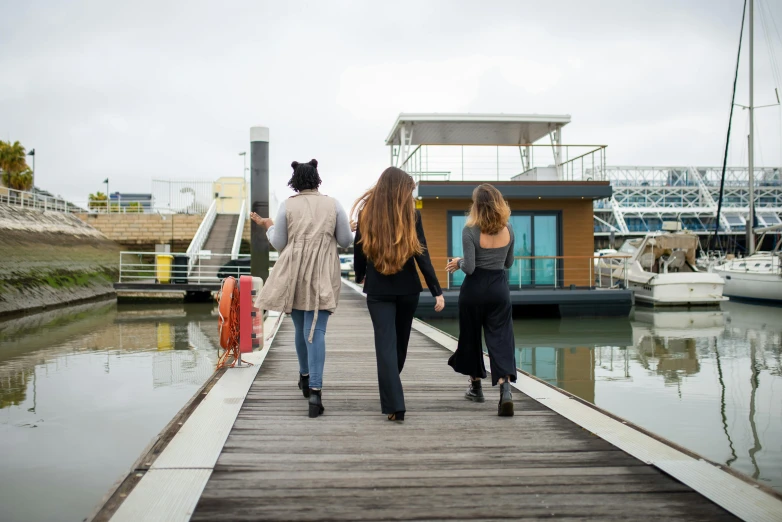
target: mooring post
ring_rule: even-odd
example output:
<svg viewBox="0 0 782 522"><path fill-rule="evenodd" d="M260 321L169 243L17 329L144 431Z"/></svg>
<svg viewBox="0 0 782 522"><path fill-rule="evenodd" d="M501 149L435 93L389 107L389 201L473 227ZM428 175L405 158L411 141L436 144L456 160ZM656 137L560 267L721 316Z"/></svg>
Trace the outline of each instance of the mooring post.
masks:
<svg viewBox="0 0 782 522"><path fill-rule="evenodd" d="M263 217L275 217L269 215L270 210L269 205L269 128L259 126L250 128L251 154L250 190L251 198L251 210ZM266 281L269 274L269 245L264 228L251 221L251 276L259 277Z"/></svg>

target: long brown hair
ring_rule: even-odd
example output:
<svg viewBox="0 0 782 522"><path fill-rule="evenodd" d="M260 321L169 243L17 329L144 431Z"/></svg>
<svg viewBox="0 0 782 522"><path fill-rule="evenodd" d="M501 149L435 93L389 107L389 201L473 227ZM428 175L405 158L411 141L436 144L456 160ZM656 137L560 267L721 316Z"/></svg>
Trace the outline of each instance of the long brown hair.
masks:
<svg viewBox="0 0 782 522"><path fill-rule="evenodd" d="M399 272L409 258L422 253L423 249L418 239L416 231L416 216L412 194L415 184L413 178L401 169L389 166L381 175L376 184L357 199L352 208L351 215L358 215L358 224L361 237L360 242L367 258L372 261L376 270L381 274L390 275Z"/></svg>
<svg viewBox="0 0 782 522"><path fill-rule="evenodd" d="M466 226L478 226L482 232L488 235L494 235L498 233L507 225L511 212L508 205L497 188L490 184L481 184L474 189L472 197L473 203L469 213Z"/></svg>

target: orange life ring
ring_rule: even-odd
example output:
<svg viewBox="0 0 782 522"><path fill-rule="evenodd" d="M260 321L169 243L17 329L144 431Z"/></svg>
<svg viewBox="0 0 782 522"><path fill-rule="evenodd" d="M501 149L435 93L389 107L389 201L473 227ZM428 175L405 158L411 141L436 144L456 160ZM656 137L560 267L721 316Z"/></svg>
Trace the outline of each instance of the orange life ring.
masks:
<svg viewBox="0 0 782 522"><path fill-rule="evenodd" d="M237 282L234 277L226 277L223 281L218 299L219 303L218 308L218 327L221 347L226 350L231 349L233 324L239 319L233 316L234 309L233 302L236 298Z"/></svg>

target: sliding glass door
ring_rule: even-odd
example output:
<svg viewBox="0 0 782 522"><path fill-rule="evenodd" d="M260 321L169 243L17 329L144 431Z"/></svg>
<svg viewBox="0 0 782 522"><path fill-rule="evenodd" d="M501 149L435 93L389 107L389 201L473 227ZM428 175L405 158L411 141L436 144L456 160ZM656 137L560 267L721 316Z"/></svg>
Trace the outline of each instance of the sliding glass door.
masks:
<svg viewBox="0 0 782 522"><path fill-rule="evenodd" d="M561 286L562 263L554 258L561 255L560 212L514 212L509 220L515 234L514 257L542 257L542 259L517 259L509 271L509 282L511 287ZM448 253L449 257L462 257L462 230L466 222L466 216L461 213L451 213L449 217L449 240ZM465 278L463 272L458 271L451 276L451 287L460 286Z"/></svg>
<svg viewBox="0 0 782 522"><path fill-rule="evenodd" d="M462 232L468 217L462 213L458 214L451 214L449 217L449 247L448 258L463 257ZM465 277L464 271L458 270L450 275L451 280L450 283L451 287L460 287Z"/></svg>
<svg viewBox="0 0 782 522"><path fill-rule="evenodd" d="M510 222L515 234L515 242L514 255L518 257L541 257L541 259L517 259L510 271L510 283L511 287L528 286L557 286L559 280L557 271L561 269L561 264L554 258L560 255L560 240L559 213L514 212L510 218Z"/></svg>

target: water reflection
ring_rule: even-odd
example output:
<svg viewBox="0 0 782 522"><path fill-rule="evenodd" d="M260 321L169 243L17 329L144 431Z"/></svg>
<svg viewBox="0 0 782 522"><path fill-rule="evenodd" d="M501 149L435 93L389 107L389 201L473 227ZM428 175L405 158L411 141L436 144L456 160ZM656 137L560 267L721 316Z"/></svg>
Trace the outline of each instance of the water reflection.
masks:
<svg viewBox="0 0 782 522"><path fill-rule="evenodd" d="M720 310L666 311L639 307L629 319L514 320L517 367L718 462L725 463L782 491L782 351L782 308L728 302ZM432 324L454 335L458 335L458 322L450 320L432 320Z"/></svg>
<svg viewBox="0 0 782 522"><path fill-rule="evenodd" d="M217 352L216 320L212 305L124 306L104 302L80 305L26 317L0 322L0 449L0 503L3 507L3 520L75 520L85 518L114 482L123 476L148 443L214 371Z"/></svg>

